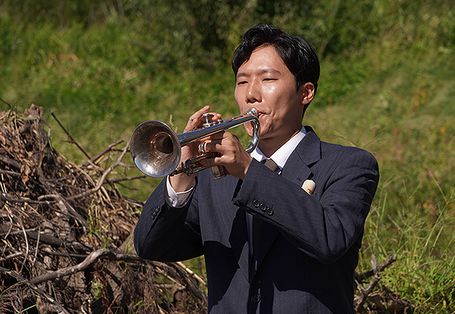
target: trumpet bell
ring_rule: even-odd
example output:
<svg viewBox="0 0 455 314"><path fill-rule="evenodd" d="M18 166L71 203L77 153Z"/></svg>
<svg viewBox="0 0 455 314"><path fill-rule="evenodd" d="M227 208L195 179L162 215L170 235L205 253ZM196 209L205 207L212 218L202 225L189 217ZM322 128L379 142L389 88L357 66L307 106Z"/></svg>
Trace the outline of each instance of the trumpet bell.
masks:
<svg viewBox="0 0 455 314"><path fill-rule="evenodd" d="M148 176L157 177L163 177L174 171L177 167L180 161L181 155L181 146L175 133L165 123L158 121L145 121L136 128L131 139L130 146L131 151L134 162L138 169Z"/></svg>

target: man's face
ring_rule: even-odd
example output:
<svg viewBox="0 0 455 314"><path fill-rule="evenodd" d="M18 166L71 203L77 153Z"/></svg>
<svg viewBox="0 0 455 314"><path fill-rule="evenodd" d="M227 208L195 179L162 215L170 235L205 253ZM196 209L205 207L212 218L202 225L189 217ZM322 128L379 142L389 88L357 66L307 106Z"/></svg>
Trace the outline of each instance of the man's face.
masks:
<svg viewBox="0 0 455 314"><path fill-rule="evenodd" d="M238 70L236 78L235 97L241 113L244 113L254 106L259 111L259 119L261 127L260 138L261 141L271 141L279 143L287 140L301 128L301 121L304 105L304 98L301 88L297 91L295 77L289 70L274 47L269 45L257 47L251 55L248 61L242 64ZM246 124L247 131L251 137L251 128L250 124Z"/></svg>

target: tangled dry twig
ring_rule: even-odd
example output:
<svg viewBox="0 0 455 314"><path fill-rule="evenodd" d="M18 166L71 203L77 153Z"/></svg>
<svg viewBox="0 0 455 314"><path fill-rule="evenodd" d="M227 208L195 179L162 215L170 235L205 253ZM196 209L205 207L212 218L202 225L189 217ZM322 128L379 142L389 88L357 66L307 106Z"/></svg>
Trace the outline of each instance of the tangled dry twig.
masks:
<svg viewBox="0 0 455 314"><path fill-rule="evenodd" d="M199 312L206 308L203 280L179 263L159 263L145 261L122 248L130 246L129 237L140 211L141 203L123 198L115 186L116 182L134 179L126 176L122 160L129 149L127 143L119 152L116 148L124 142L117 142L81 166L69 162L52 147L42 119L42 108L32 106L21 116L11 110L0 113L0 239L1 243L0 268L0 312L18 312L35 307L40 312L78 313L121 312L167 313L180 312ZM109 179L114 173L118 178Z"/></svg>

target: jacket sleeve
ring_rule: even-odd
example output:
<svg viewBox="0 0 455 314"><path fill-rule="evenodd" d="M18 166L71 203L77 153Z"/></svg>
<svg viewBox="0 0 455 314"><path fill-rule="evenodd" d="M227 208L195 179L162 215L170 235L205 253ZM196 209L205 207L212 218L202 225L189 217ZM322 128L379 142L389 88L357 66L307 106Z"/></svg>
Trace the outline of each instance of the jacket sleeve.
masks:
<svg viewBox="0 0 455 314"><path fill-rule="evenodd" d="M362 235L365 220L370 208L377 186L379 178L378 166L376 161L372 155L360 149L353 149L343 152L331 163L335 165L329 173L325 174L323 182L316 182L316 195L309 195L300 186L286 178L270 171L260 163L253 161L241 186L233 200L236 205L241 206L254 215L272 224L277 228L302 251L323 263L333 263L346 253Z"/></svg>
<svg viewBox="0 0 455 314"><path fill-rule="evenodd" d="M137 254L143 258L159 261L176 261L189 259L198 256L202 254L202 243L200 234L199 221L197 210L197 197L194 192L190 200L184 207L178 208L171 207L165 202L166 190L166 182L164 179L147 200L135 229L134 234L134 243Z"/></svg>

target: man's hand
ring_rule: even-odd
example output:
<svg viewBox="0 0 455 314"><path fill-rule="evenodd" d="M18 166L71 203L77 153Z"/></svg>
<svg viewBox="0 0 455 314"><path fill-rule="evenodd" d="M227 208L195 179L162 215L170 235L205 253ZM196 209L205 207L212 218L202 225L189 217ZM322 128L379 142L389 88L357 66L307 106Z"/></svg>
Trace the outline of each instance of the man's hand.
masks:
<svg viewBox="0 0 455 314"><path fill-rule="evenodd" d="M196 174L189 175L182 173L170 177L170 182L173 188L177 192L181 192L186 191L192 187L195 183ZM208 113L210 109L208 105L193 113L190 117L184 130L184 132L187 132L202 128L202 119L203 114ZM185 161L195 156L199 155L198 148L199 141L183 146L181 152L181 161ZM217 120L221 118L221 115L217 113L213 113L213 120Z"/></svg>
<svg viewBox="0 0 455 314"><path fill-rule="evenodd" d="M252 158L245 150L236 136L229 132L225 131L213 135L206 141L205 152L215 152L220 154L220 156L204 161L203 164L207 166L224 166L230 175L237 177L243 180L246 174L252 159Z"/></svg>

